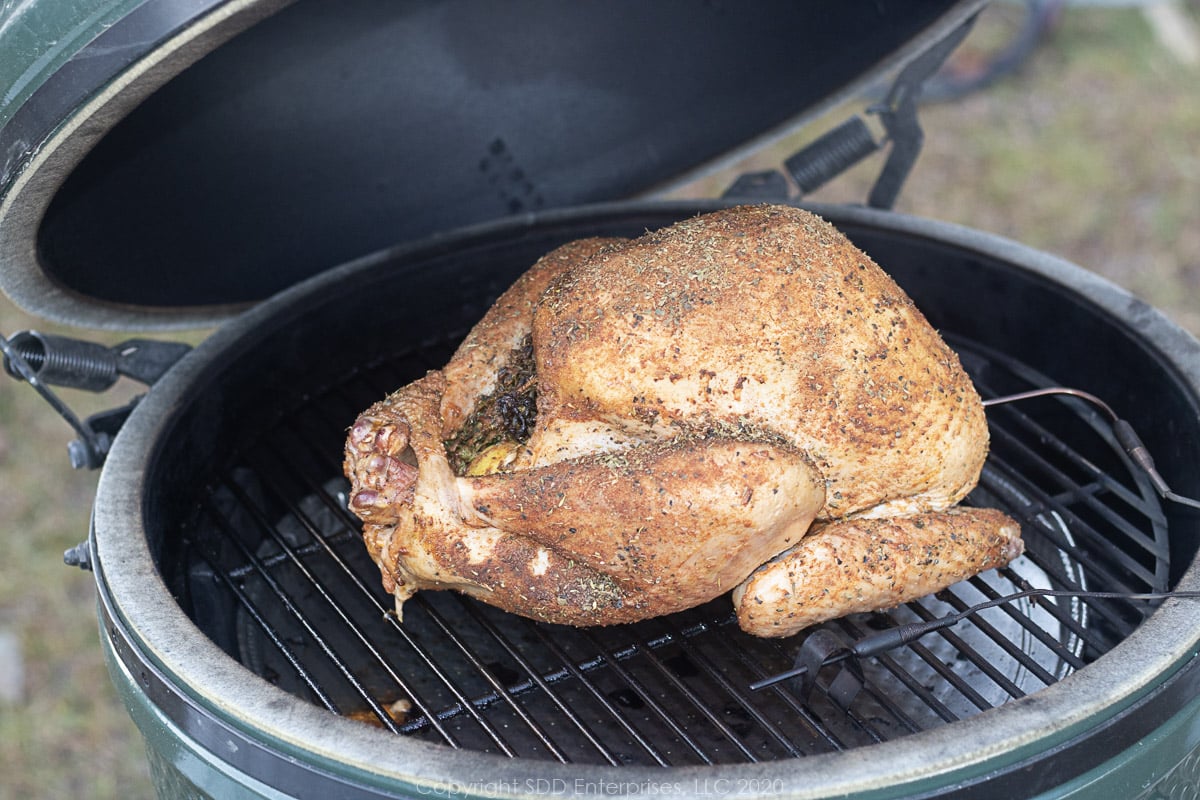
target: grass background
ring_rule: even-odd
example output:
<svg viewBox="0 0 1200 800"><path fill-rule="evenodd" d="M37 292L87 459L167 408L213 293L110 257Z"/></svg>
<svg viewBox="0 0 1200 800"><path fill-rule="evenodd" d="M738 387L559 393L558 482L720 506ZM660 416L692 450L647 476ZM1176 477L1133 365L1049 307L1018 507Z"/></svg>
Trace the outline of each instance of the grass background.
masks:
<svg viewBox="0 0 1200 800"><path fill-rule="evenodd" d="M1072 6L1059 18L1052 35L1015 76L956 102L923 108L926 148L897 205L897 211L955 222L1004 235L1076 262L1143 296L1193 333L1200 331L1200 65L1154 25L1142 8ZM62 552L85 538L96 475L70 470L64 449L71 432L29 388L0 376L0 633L21 657L23 676L8 675L8 699L0 698L0 798L135 798L152 796L141 740L111 688L97 641L92 575L62 566ZM738 169L774 168L799 145L864 106L860 101L851 109L839 109L792 139L758 153ZM813 196L816 200L862 202L881 163L873 158ZM987 11L958 58L966 63L1006 31L1013 6L1003 3ZM51 333L64 330L31 318L0 298L0 333L34 327ZM67 402L83 415L124 401L66 392ZM701 180L677 194L696 196L719 194L730 181L726 173ZM1170 6L1194 26L1200 21L1200 3ZM90 338L114 343L122 338L108 334Z"/></svg>

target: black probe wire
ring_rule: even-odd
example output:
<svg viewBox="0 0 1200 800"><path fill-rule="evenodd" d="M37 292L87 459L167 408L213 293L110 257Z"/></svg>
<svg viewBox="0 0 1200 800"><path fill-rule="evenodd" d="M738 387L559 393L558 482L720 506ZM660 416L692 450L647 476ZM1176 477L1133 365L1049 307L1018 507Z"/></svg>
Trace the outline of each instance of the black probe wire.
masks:
<svg viewBox="0 0 1200 800"><path fill-rule="evenodd" d="M868 658L908 644L932 632L950 627L984 610L1018 600L1033 597L1068 597L1084 599L1111 599L1152 602L1173 598L1200 599L1200 591L1173 591L1137 593L1072 590L1028 589L982 602L955 613L936 619L903 625L864 637L833 653L821 663L822 667L853 658ZM1200 510L1200 501L1174 493L1159 473L1148 450L1129 423L1123 419L1101 398L1079 389L1053 386L983 400L983 406L988 407L1044 396L1065 395L1084 400L1103 410L1109 419L1114 438L1135 464L1147 474L1158 493L1165 499ZM799 666L749 684L751 691L757 691L805 674L808 666Z"/></svg>
<svg viewBox="0 0 1200 800"><path fill-rule="evenodd" d="M1112 432L1117 442L1131 459L1150 479L1155 489L1162 498L1194 509L1200 509L1200 501L1174 493L1156 468L1154 460L1146 447L1129 422L1119 417L1113 409L1099 397L1078 389L1054 386L983 400L983 407L988 407L1037 397L1053 395L1067 395L1082 399L1102 409L1109 419Z"/></svg>
<svg viewBox="0 0 1200 800"><path fill-rule="evenodd" d="M829 656L821 663L822 667L840 662L852 657L860 659L874 656L911 643L932 632L951 627L982 611L1022 599L1037 597L1066 597L1084 599L1110 599L1151 602L1174 598L1189 599L1200 599L1200 591L1169 591L1140 593L1043 589L1033 588L984 601L955 613L931 620L905 624L863 637ZM805 674L808 670L808 666L799 666L749 684L749 690L757 691Z"/></svg>

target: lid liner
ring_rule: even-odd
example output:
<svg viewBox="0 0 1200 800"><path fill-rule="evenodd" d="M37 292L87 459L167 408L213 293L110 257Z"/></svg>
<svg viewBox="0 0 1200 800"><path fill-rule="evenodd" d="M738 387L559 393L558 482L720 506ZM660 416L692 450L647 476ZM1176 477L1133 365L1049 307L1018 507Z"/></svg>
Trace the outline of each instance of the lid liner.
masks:
<svg viewBox="0 0 1200 800"><path fill-rule="evenodd" d="M240 34L181 72L116 123L57 188L36 228L36 268L66 295L111 308L139 308L152 315L252 303L339 263L392 244L498 217L642 194L783 126L869 74L945 16L954 3L904 4L891 0L826 3L765 2L748 5L672 0L649 4L631 0L417 3L300 0ZM79 322L79 309L40 309L40 314Z"/></svg>

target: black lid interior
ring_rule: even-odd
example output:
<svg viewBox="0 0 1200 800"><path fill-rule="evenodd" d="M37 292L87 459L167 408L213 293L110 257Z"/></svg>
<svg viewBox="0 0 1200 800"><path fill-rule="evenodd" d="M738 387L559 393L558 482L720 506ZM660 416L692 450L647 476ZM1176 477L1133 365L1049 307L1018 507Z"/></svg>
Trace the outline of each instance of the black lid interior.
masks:
<svg viewBox="0 0 1200 800"><path fill-rule="evenodd" d="M54 192L35 232L37 266L53 285L101 305L171 310L255 302L320 271L381 247L497 217L642 194L778 128L880 67L960 3L875 0L734 3L721 0L656 0L392 2L301 0L251 27L187 68L135 107L97 142Z"/></svg>

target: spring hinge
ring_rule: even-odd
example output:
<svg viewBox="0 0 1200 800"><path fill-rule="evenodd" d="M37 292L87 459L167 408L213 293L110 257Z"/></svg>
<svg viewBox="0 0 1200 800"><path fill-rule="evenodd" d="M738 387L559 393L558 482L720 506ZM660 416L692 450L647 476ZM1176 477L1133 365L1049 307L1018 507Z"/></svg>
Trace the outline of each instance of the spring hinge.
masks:
<svg viewBox="0 0 1200 800"><path fill-rule="evenodd" d="M153 384L192 347L183 343L136 339L110 347L101 344L31 331L16 333L10 340L0 334L0 343L5 371L11 376L32 386L76 432L77 438L68 443L68 455L73 468L97 469L103 464L117 432L142 397L136 396L126 405L80 419L52 389L51 385L97 392L109 390L123 375L146 385Z"/></svg>
<svg viewBox="0 0 1200 800"><path fill-rule="evenodd" d="M782 169L740 175L724 193L723 197L764 200L787 198L789 178L800 196L807 195L869 156L890 145L886 160L867 200L869 207L892 209L904 183L916 162L924 141L924 134L918 120L918 103L923 85L940 67L971 30L975 20L971 17L940 40L902 69L884 98L865 110L876 118L883 134L877 135L860 115L854 115L786 159Z"/></svg>

